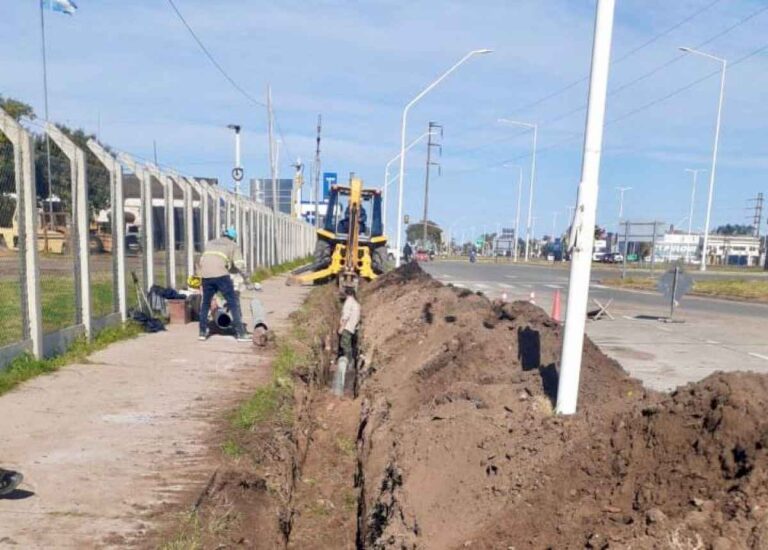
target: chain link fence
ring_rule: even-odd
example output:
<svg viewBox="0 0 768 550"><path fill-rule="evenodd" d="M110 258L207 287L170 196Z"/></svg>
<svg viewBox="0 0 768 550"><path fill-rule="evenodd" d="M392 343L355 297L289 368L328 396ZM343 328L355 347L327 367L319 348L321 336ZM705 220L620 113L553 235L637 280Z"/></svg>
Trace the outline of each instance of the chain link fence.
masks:
<svg viewBox="0 0 768 550"><path fill-rule="evenodd" d="M275 265L276 260L271 251L276 245L282 252L280 257L284 262L311 254L315 235L312 226L284 215L276 216L261 204L217 187L210 179L188 179L107 149L80 131L51 126L41 132L32 133L0 109L0 368L25 350L39 357L59 353L81 334L89 338L102 327L128 318L129 309L138 305L137 293L147 291L152 286L183 288L208 240L219 237L224 227L235 226L240 230L241 245L249 266Z"/></svg>

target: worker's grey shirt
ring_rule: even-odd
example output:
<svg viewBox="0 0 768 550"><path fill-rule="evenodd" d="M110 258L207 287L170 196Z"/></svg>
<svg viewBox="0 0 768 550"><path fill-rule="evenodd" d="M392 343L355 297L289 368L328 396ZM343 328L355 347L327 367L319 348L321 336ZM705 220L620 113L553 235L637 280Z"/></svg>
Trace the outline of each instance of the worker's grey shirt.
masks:
<svg viewBox="0 0 768 550"><path fill-rule="evenodd" d="M235 241L222 237L210 241L206 244L205 249L199 261L199 275L203 278L214 278L228 275L233 266L242 269L244 264L239 247Z"/></svg>

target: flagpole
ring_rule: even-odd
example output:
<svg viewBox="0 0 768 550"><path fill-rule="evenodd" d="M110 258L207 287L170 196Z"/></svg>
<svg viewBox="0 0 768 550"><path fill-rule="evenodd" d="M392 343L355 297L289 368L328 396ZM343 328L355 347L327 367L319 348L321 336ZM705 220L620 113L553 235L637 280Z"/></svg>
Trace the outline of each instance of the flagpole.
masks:
<svg viewBox="0 0 768 550"><path fill-rule="evenodd" d="M47 128L49 121L48 88L47 71L46 38L45 31L44 0L40 0L39 5L40 15L42 51L43 75L44 99L44 115ZM52 227L53 222L52 189L52 177L50 147L50 140L47 129L45 133L48 183L48 201L49 219L48 224L43 224L44 232L44 250L48 253L48 247L47 228L49 224Z"/></svg>

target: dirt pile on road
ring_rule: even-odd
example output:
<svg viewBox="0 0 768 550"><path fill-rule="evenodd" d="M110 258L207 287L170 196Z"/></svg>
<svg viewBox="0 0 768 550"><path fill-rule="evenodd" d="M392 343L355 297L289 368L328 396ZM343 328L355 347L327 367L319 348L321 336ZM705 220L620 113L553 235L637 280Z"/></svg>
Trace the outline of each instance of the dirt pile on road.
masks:
<svg viewBox="0 0 768 550"><path fill-rule="evenodd" d="M358 548L628 548L768 548L768 520L762 508L768 507L766 446L768 442L768 378L754 374L716 375L666 396L647 391L586 339L578 416L571 418L554 417L552 409L557 387L557 362L563 330L540 309L528 303L498 304L469 291L439 284L412 263L369 284L363 293L364 325L362 331L366 364L357 446Z"/></svg>

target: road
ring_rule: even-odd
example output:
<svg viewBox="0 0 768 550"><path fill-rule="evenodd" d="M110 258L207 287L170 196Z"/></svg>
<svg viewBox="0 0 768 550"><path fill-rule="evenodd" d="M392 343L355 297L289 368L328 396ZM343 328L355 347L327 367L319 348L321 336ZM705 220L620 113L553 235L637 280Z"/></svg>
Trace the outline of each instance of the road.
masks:
<svg viewBox="0 0 768 550"><path fill-rule="evenodd" d="M587 333L605 353L619 361L626 370L652 388L667 391L679 385L698 380L715 371L748 370L768 373L768 305L697 297L685 297L674 315L682 323L665 323L657 319L668 314L668 306L661 294L605 287L597 282L606 275L604 270L597 268L593 273L590 289L590 309L596 308L595 299L604 304L611 302L609 309L614 318L588 322ZM532 300L550 313L555 292L560 290L563 315L567 301L568 269L539 265L454 262L436 262L421 264L427 271L441 281L483 292L493 299L506 294L508 300Z"/></svg>

